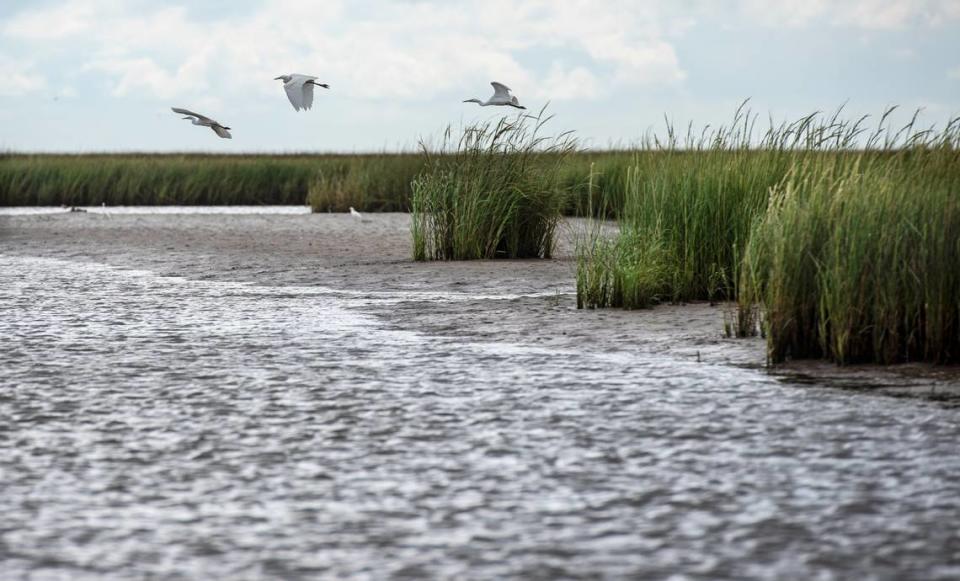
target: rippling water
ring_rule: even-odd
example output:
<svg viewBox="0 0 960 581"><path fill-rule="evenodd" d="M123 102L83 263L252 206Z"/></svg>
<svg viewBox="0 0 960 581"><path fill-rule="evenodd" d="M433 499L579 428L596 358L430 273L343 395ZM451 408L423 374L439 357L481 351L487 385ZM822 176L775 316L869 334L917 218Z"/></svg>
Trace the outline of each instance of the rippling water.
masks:
<svg viewBox="0 0 960 581"><path fill-rule="evenodd" d="M928 401L898 400L815 387L786 386L762 371L584 347L572 350L429 336L390 325L368 308L402 300L459 301L463 294L343 293L316 287L276 287L188 280L85 264L0 255L0 578L412 578L931 579L960 578L958 411Z"/></svg>
<svg viewBox="0 0 960 581"><path fill-rule="evenodd" d="M85 213L126 215L133 214L167 215L202 214L231 215L266 214L280 214L284 215L307 214L311 212L310 207L305 205L267 206L184 206L169 205L165 206L82 206L77 209ZM0 208L0 216L44 215L70 213L72 208L62 206L5 206Z"/></svg>

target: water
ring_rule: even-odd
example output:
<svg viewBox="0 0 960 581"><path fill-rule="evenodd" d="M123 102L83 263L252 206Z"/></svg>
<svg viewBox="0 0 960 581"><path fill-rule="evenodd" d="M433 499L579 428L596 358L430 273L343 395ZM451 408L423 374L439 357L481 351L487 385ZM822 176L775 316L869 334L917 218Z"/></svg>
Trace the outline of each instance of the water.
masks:
<svg viewBox="0 0 960 581"><path fill-rule="evenodd" d="M898 400L819 387L788 385L760 370L584 346L572 350L426 334L390 323L382 306L412 300L448 303L506 298L452 293L348 293L322 288L197 281L68 261L0 256L0 579L127 578L348 578L543 579L576 578L709 579L955 579L960 577L960 493L957 409L922 400Z"/></svg>
<svg viewBox="0 0 960 581"><path fill-rule="evenodd" d="M170 205L168 206L81 206L77 208L86 213L117 215L146 214L153 215L185 215L202 214L225 215L247 215L254 214L287 215L308 214L312 211L309 206L302 205L266 206L182 206ZM9 207L0 207L0 216L54 215L72 212L69 207L55 206L11 206Z"/></svg>

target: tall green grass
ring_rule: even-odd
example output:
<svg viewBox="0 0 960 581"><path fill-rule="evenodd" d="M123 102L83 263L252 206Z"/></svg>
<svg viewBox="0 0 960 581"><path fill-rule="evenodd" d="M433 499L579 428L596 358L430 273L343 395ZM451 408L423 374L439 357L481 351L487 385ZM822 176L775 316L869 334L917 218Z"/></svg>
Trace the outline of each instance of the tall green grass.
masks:
<svg viewBox="0 0 960 581"><path fill-rule="evenodd" d="M871 362L892 363L909 361L960 362L960 135L960 124L956 123L934 139L884 156L864 153L799 165L772 191L770 207L758 220L745 253L740 302L741 319L750 320L752 304L760 304L771 362L780 362L790 358L822 357L841 363Z"/></svg>
<svg viewBox="0 0 960 581"><path fill-rule="evenodd" d="M794 123L771 127L754 138L754 117L740 110L732 124L695 141L679 142L672 136L637 153L628 174L622 207L614 212L618 229L594 227L578 244L578 306L638 308L664 301L738 300L737 334L766 333L771 362L792 358L823 357L839 362L960 361L960 119L941 130L915 128L915 120L896 131L888 130L885 114L876 130L868 134L864 118L853 122L812 114Z"/></svg>
<svg viewBox="0 0 960 581"><path fill-rule="evenodd" d="M449 128L440 147L436 151L425 146L426 170L413 181L412 215L413 255L416 260L455 260L497 258L549 258L553 250L555 229L567 204L567 193L560 178L560 171L566 159L575 150L575 142L568 133L549 138L542 133L548 119L542 112L536 117L525 115L477 124L466 128L457 139Z"/></svg>

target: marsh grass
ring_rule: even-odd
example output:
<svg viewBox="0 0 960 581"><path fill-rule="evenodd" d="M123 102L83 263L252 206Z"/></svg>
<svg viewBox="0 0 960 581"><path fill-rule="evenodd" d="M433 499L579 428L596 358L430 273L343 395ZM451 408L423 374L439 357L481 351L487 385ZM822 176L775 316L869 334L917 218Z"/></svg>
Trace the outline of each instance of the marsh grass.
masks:
<svg viewBox="0 0 960 581"><path fill-rule="evenodd" d="M744 258L741 310L761 304L770 360L777 363L792 358L823 357L840 363L928 361L938 363L960 362L960 136L960 123L955 122L943 132L912 140L908 147L880 155L867 152L799 165L772 191L769 209L757 221Z"/></svg>
<svg viewBox="0 0 960 581"><path fill-rule="evenodd" d="M334 162L318 165L316 176L309 184L307 201L314 212L346 212L351 206L361 211L379 212L386 211L409 211L412 180L425 168L422 156L415 154L373 154L368 155L346 156Z"/></svg>
<svg viewBox="0 0 960 581"><path fill-rule="evenodd" d="M0 206L92 205L230 205L307 204L316 212L342 212L352 206L361 211L410 211L412 180L425 169L428 158L419 153L246 155L174 154L22 154L0 151ZM597 166L593 197L604 196L612 200L624 198L621 189L632 158L627 151L564 153L562 165L550 154L539 155L536 161L550 167L561 185L569 194L563 209L565 215L581 214L589 204L585 185L591 164ZM432 160L443 155L433 152Z"/></svg>
<svg viewBox="0 0 960 581"><path fill-rule="evenodd" d="M916 117L906 126L891 131L885 114L873 132L868 134L864 118L849 123L834 116L812 115L793 123L771 127L754 139L755 117L741 109L730 126L678 143L672 131L635 155L619 209L611 204L620 234L599 236L595 228L578 245L578 306L640 308L661 301L736 300L739 308L725 323L727 334L766 336L770 361L821 356L840 363L917 361L960 362L960 119L941 130L917 128Z"/></svg>
<svg viewBox="0 0 960 581"><path fill-rule="evenodd" d="M468 126L456 138L449 127L439 147L435 148L422 144L427 168L413 181L411 210L412 215L413 255L416 260L456 260L502 258L549 258L553 250L555 230L568 203L568 194L560 177L560 170L568 156L575 150L576 142L568 132L552 137L542 135L549 118L542 110L537 116L522 115Z"/></svg>
<svg viewBox="0 0 960 581"><path fill-rule="evenodd" d="M0 206L85 205L285 205L310 204L314 211L345 211L350 205L362 211L405 211L409 206L411 181L423 168L423 159L419 154L258 155L152 154L30 155L11 154L0 157Z"/></svg>

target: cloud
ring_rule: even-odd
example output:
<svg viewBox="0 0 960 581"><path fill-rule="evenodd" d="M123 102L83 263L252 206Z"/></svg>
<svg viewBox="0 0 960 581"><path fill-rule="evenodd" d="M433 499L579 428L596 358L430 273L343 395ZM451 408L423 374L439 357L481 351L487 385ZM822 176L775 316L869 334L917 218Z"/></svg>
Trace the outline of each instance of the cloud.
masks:
<svg viewBox="0 0 960 581"><path fill-rule="evenodd" d="M960 80L960 66L957 67L952 69L947 72L947 77L951 79L953 79Z"/></svg>
<svg viewBox="0 0 960 581"><path fill-rule="evenodd" d="M560 63L554 63L549 72L542 81L534 96L540 99L560 101L564 100L591 99L598 97L601 93L600 83L590 71L582 67L566 68Z"/></svg>
<svg viewBox="0 0 960 581"><path fill-rule="evenodd" d="M47 85L45 78L34 70L34 63L30 61L21 61L0 55L0 93L1 97L11 97L20 96L45 89Z"/></svg>
<svg viewBox="0 0 960 581"><path fill-rule="evenodd" d="M331 0L320 3L290 0L263 2L251 11L205 16L185 6L161 6L143 2L124 4L102 0L68 0L15 13L0 29L5 37L69 51L80 47L88 55L80 70L105 75L113 94L120 96L139 91L161 98L196 96L228 84L233 91L276 91L267 81L280 73L305 72L320 75L345 95L357 98L419 100L496 80L512 85L519 95L543 93L543 86L558 89L554 98L595 98L617 85L674 85L687 77L667 36L678 34L690 26L689 20L671 19L662 12L667 0L644 2L613 0L601 10L589 0L488 0L482 3L370 0L361 3ZM554 50L575 56L576 66L565 68L529 55Z"/></svg>
<svg viewBox="0 0 960 581"><path fill-rule="evenodd" d="M820 20L834 26L858 28L872 30L897 29L918 25L925 26L939 26L960 19L960 0L782 0L775 2L763 0L740 0L740 10L746 16L766 26L776 27L801 28Z"/></svg>

